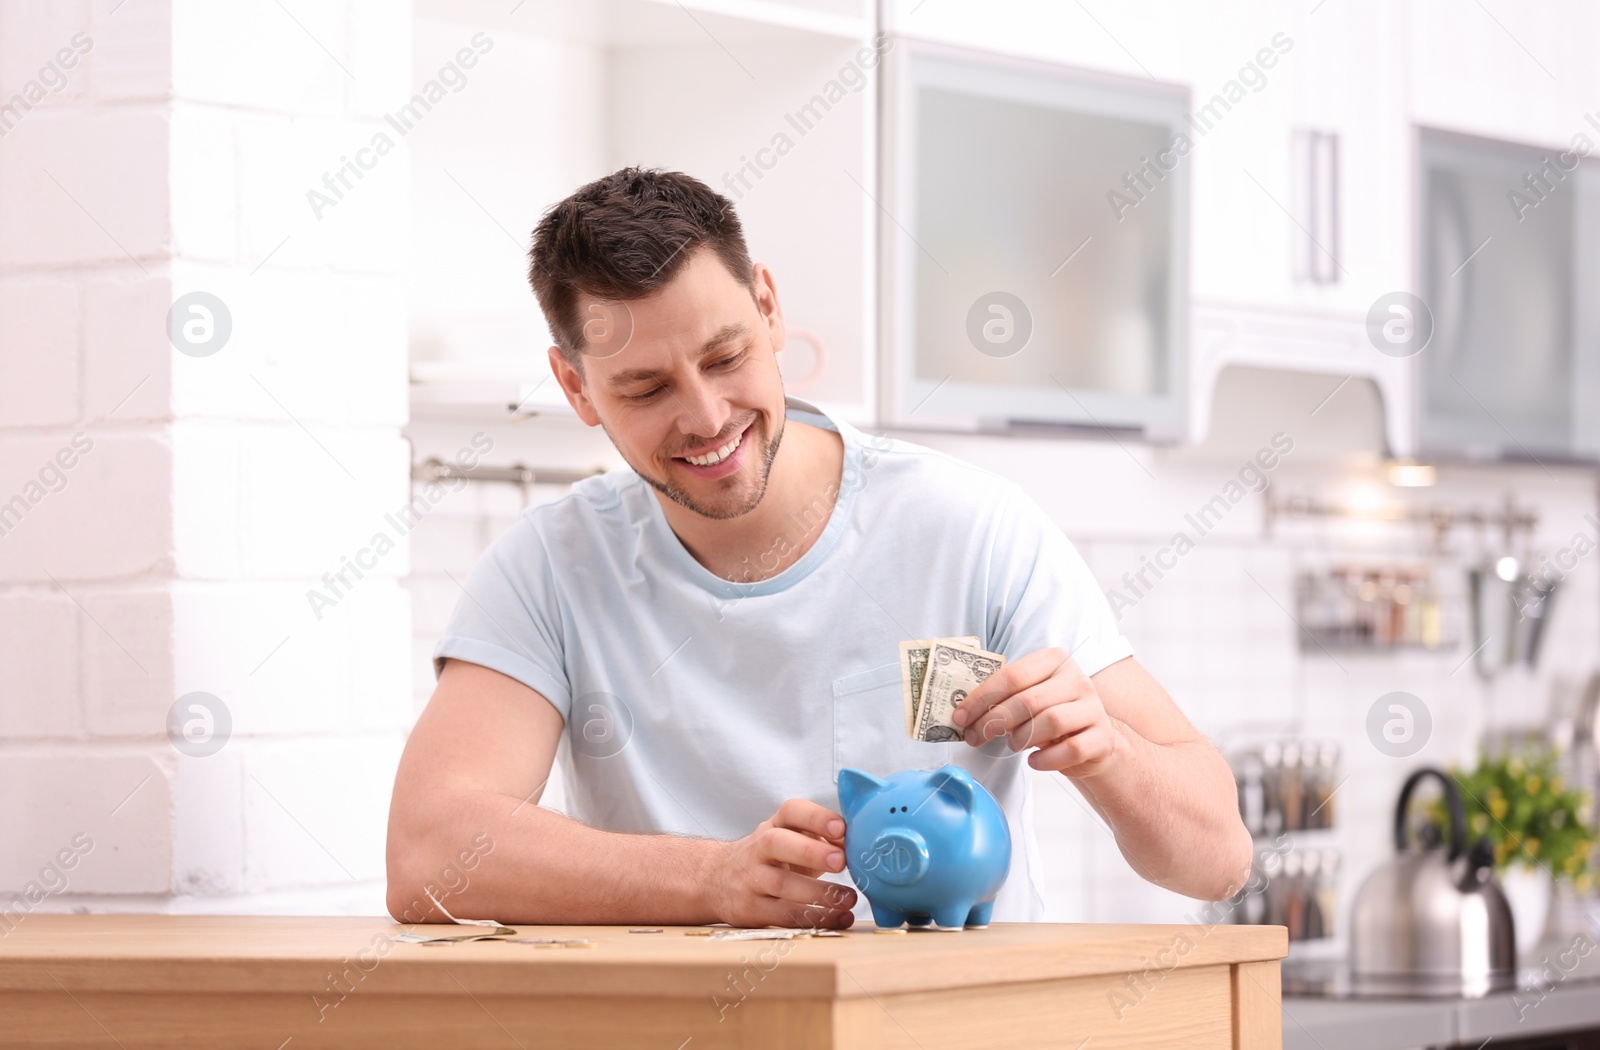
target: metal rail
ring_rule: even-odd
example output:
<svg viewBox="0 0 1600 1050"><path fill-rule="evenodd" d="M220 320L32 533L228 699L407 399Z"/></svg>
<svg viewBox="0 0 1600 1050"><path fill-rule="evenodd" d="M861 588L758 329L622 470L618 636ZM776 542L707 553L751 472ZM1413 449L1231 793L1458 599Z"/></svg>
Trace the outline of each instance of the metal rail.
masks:
<svg viewBox="0 0 1600 1050"><path fill-rule="evenodd" d="M537 468L518 463L505 467L484 467L462 468L435 457L412 465L411 479L428 483L459 479L471 481L509 483L525 488L534 485L570 485L585 478L604 473L604 469L597 467L587 471L553 468Z"/></svg>

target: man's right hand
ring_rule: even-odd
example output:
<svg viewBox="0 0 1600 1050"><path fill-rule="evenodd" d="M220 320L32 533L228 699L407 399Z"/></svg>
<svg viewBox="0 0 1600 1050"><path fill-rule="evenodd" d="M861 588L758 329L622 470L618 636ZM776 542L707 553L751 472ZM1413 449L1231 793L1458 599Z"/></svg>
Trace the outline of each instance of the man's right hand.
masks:
<svg viewBox="0 0 1600 1050"><path fill-rule="evenodd" d="M806 799L788 799L773 817L761 823L750 835L733 842L721 843L707 872L708 899L719 920L735 927L759 928L773 925L816 928L844 928L852 924L856 890L818 878L823 873L845 870L843 847L845 824L841 815Z"/></svg>

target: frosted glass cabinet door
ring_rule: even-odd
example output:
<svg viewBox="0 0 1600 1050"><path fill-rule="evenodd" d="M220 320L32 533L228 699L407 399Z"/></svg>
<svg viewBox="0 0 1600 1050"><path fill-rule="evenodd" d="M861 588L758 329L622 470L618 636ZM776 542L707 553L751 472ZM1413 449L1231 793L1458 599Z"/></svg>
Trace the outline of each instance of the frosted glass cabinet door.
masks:
<svg viewBox="0 0 1600 1050"><path fill-rule="evenodd" d="M1418 355L1421 384L1420 440L1424 450L1516 458L1593 456L1596 352L1592 312L1596 216L1592 162L1565 155L1570 171L1560 170L1563 153L1424 130L1420 138L1421 256L1422 295L1433 316L1433 338ZM1587 272L1589 293L1579 295Z"/></svg>
<svg viewBox="0 0 1600 1050"><path fill-rule="evenodd" d="M1183 424L1184 335L1187 315L1186 248L1189 137L1183 135L1184 92L901 40L890 53L891 118L887 125L888 216L882 233L889 279L886 414L897 423L977 427L1037 421L1128 428L1175 437Z"/></svg>

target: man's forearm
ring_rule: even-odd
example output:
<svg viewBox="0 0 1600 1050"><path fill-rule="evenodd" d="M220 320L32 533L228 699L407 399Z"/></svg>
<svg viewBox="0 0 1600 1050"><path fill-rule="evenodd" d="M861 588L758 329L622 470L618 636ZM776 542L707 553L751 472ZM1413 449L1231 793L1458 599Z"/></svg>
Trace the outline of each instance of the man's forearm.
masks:
<svg viewBox="0 0 1600 1050"><path fill-rule="evenodd" d="M409 814L404 827L390 827L388 906L392 916L404 922L447 922L444 914L429 898L429 892L455 918L486 918L508 923L579 924L663 923L688 925L719 921L709 907L703 875L723 843L705 839L601 831L514 797L477 792L442 801L427 814Z"/></svg>
<svg viewBox="0 0 1600 1050"><path fill-rule="evenodd" d="M1147 880L1184 895L1207 900L1226 899L1248 880L1252 850L1250 837L1238 814L1235 782L1224 757L1206 742L1155 744L1119 720L1111 720L1118 734L1117 753L1104 769L1092 777L1071 778L1110 825L1126 859Z"/></svg>

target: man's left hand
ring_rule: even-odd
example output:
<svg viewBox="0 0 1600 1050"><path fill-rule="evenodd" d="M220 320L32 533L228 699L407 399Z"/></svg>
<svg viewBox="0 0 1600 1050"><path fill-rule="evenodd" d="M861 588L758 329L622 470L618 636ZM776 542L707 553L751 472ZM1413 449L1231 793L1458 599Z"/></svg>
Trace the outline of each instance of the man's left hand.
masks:
<svg viewBox="0 0 1600 1050"><path fill-rule="evenodd" d="M1093 776L1108 767L1121 745L1122 730L1106 710L1091 678L1083 673L1065 649L1049 648L1032 652L1000 668L958 704L953 717L971 746L980 746L1004 734L1013 752L1032 747L1039 749L1027 759L1034 769L1058 771L1073 777Z"/></svg>

